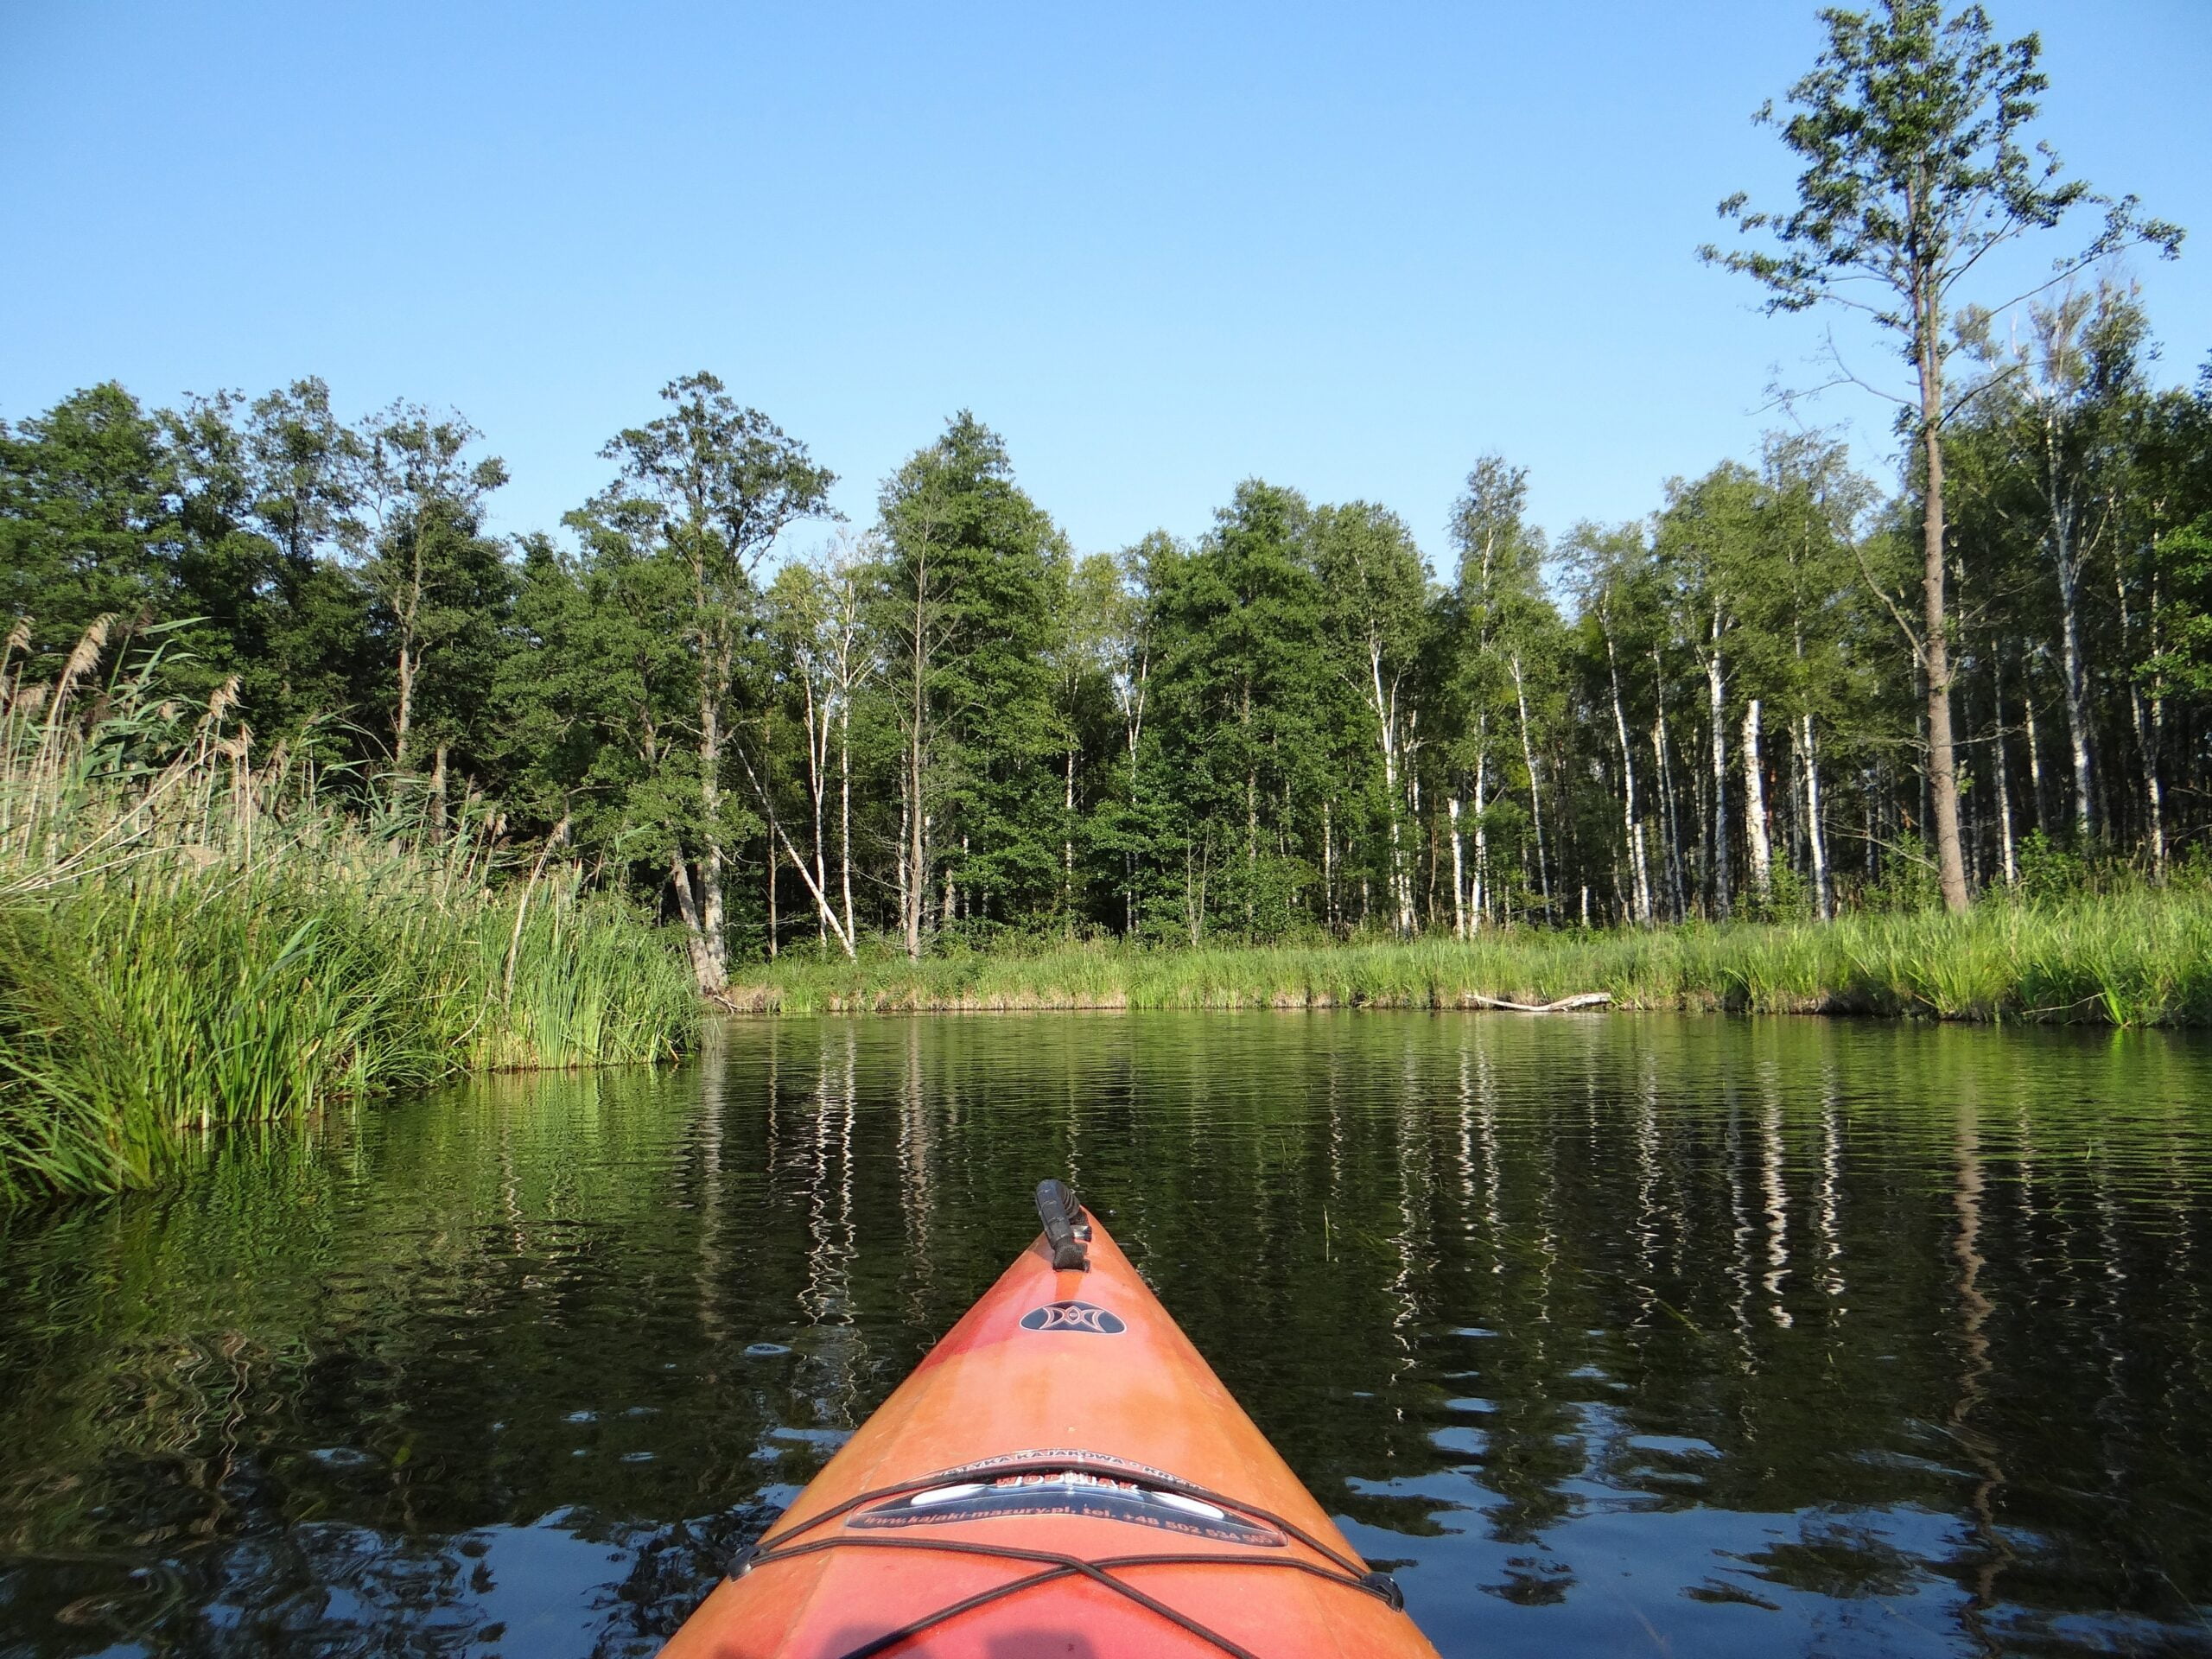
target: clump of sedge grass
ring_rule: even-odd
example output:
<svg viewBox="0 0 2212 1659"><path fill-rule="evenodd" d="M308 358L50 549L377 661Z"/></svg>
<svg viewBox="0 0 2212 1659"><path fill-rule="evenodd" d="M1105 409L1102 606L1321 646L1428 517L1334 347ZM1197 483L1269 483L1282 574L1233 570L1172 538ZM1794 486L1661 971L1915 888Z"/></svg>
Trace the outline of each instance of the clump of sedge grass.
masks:
<svg viewBox="0 0 2212 1659"><path fill-rule="evenodd" d="M1454 939L1156 949L1103 942L907 961L887 944L852 962L795 954L748 973L731 997L736 1007L760 1012L880 1011L1082 1007L1463 1007L1477 995L1531 1003L1602 990L1620 1007L1872 1014L1974 1020L2143 1025L2212 1024L2212 892L2196 883L2022 900L1992 895L1962 918L1935 911L1850 915L1833 923L1736 924L1594 931L1516 929Z"/></svg>
<svg viewBox="0 0 2212 1659"><path fill-rule="evenodd" d="M0 651L0 1198L111 1191L157 1179L192 1135L219 1128L296 1119L331 1103L474 1070L585 1065L664 1058L686 1043L696 1017L688 976L650 923L609 894L585 892L579 871L533 860L531 880L510 879L505 852L480 816L437 834L417 815L346 811L304 761L279 751L257 762L225 686L203 709L181 711L153 695L151 658L88 709L82 691L109 640L97 624L51 686L21 683L26 635L19 626Z"/></svg>

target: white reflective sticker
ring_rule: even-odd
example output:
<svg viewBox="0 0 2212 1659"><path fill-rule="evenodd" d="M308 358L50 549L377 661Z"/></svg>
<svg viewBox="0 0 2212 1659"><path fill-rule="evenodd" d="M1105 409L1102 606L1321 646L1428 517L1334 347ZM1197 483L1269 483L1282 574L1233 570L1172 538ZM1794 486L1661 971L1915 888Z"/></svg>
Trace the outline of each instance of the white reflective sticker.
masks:
<svg viewBox="0 0 2212 1659"><path fill-rule="evenodd" d="M1226 1519L1226 1512L1214 1505L1177 1493L1155 1490L1148 1494L1156 1501L1191 1514L1216 1521Z"/></svg>
<svg viewBox="0 0 2212 1659"><path fill-rule="evenodd" d="M924 1508L972 1496L986 1490L983 1483L969 1483L931 1489L914 1495L906 1501L911 1508Z"/></svg>

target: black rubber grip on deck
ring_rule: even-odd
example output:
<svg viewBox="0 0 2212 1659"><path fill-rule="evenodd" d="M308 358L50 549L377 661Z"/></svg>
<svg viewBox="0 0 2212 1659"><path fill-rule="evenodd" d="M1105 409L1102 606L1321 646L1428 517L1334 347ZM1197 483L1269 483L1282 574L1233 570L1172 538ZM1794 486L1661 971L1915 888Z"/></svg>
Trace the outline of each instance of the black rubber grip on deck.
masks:
<svg viewBox="0 0 2212 1659"><path fill-rule="evenodd" d="M1038 1185L1035 1201L1056 1270L1077 1269L1088 1270L1087 1243L1090 1230L1082 1206L1073 1188L1058 1179L1046 1179Z"/></svg>

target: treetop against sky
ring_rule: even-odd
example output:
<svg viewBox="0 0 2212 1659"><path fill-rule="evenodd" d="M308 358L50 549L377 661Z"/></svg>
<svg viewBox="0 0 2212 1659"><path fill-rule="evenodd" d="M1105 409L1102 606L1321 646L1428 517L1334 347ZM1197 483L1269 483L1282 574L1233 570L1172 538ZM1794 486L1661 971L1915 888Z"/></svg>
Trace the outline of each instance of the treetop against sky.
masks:
<svg viewBox="0 0 2212 1659"><path fill-rule="evenodd" d="M1554 527L1643 512L1661 480L1755 448L1770 384L1816 385L1824 321L1764 321L1745 287L1695 263L1723 194L1787 192L1789 158L1748 116L1801 73L1820 40L1812 5L1740 0L1688 8L1128 6L1087 13L1040 8L541 7L16 6L0 10L0 215L15 255L0 268L0 417L20 420L76 387L113 376L152 402L321 373L347 410L410 397L467 410L512 467L493 527L545 528L607 480L606 432L652 414L654 387L705 364L837 472L836 505L865 522L880 480L963 406L1004 434L1027 486L1084 549L1127 544L1156 525L1192 535L1243 476L1292 480L1321 499L1389 502L1433 560L1471 459L1496 449L1529 467L1534 517ZM2184 225L2212 226L2212 108L2200 94L2212 22L2202 0L1999 0L1999 32L2041 31L2052 84L2040 125L2076 172ZM2212 267L2135 262L2177 380L2212 347ZM1893 448L1881 405L1836 392L1806 418L1849 423L1866 462ZM1837 324L1847 363L1881 349Z"/></svg>

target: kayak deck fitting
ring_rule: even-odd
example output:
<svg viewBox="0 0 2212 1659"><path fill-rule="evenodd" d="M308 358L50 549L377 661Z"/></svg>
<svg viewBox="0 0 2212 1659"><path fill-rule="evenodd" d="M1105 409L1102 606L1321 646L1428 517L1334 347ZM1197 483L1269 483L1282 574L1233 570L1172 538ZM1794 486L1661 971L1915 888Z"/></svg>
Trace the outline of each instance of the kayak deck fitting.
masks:
<svg viewBox="0 0 2212 1659"><path fill-rule="evenodd" d="M1390 1579L1367 1567L1205 1363L1120 1250L1062 1182L1046 1181L1037 1195L1045 1231L886 1401L758 1542L740 1552L725 1579L664 1649L664 1659L867 1659L880 1653L938 1659L1027 1659L1027 1656L1234 1656L1236 1659L1435 1659Z"/></svg>

